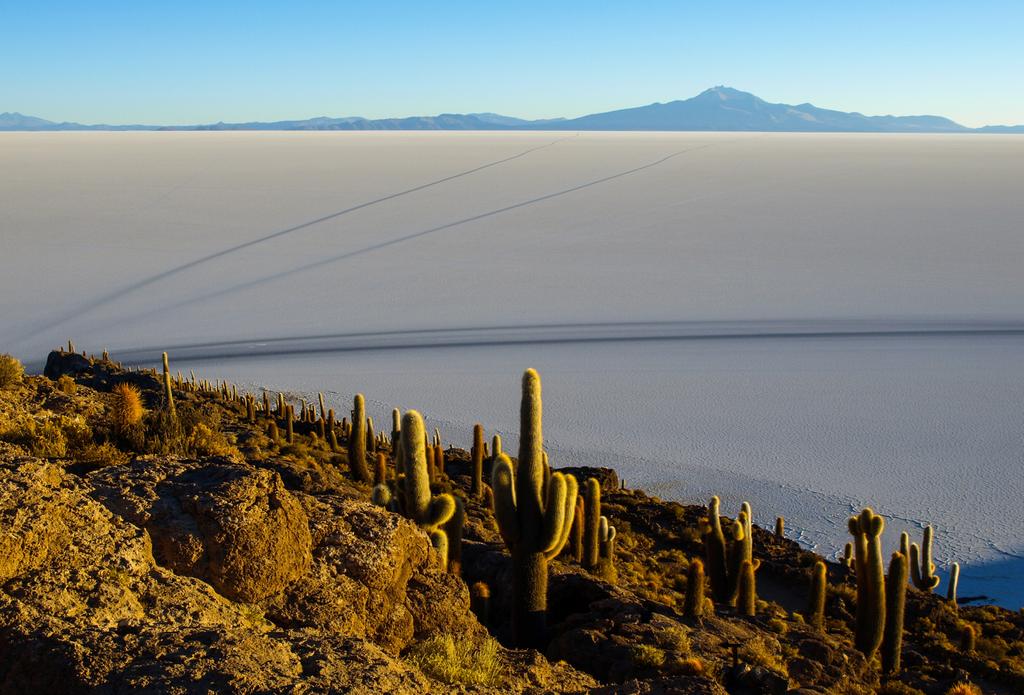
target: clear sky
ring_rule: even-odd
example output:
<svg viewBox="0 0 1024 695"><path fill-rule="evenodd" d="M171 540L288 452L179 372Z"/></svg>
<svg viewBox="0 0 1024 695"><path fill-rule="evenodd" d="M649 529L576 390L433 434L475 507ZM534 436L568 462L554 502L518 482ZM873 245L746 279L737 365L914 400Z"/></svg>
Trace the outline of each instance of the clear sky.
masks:
<svg viewBox="0 0 1024 695"><path fill-rule="evenodd" d="M870 114L939 114L967 125L1024 124L1024 1L866 0L855 2L765 0L633 2L388 2L217 2L213 1L51 2L0 0L0 110L81 122L174 124L358 115L378 117L488 111L529 118L571 116L688 97L719 83L752 92L772 102L803 103Z"/></svg>

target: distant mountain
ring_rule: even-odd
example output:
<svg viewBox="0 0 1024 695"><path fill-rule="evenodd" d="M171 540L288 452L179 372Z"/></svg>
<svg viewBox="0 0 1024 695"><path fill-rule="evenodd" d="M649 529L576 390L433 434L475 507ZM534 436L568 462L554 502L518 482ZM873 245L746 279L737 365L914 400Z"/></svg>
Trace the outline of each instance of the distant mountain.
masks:
<svg viewBox="0 0 1024 695"><path fill-rule="evenodd" d="M847 132L967 132L971 130L948 119L936 116L868 116L818 108L808 103L793 105L768 103L752 94L720 86L705 91L690 99L594 114L545 126L546 129L573 130L686 131Z"/></svg>
<svg viewBox="0 0 1024 695"><path fill-rule="evenodd" d="M823 109L808 103L792 105L767 102L752 94L719 85L689 99L593 114L571 119L528 120L491 113L447 114L380 119L357 117L319 117L301 120L172 126L126 125L119 126L58 123L15 113L0 113L0 131L127 130L481 130L664 131L844 132L947 133L1024 133L1024 126L988 126L972 129L940 116L867 116L860 113Z"/></svg>

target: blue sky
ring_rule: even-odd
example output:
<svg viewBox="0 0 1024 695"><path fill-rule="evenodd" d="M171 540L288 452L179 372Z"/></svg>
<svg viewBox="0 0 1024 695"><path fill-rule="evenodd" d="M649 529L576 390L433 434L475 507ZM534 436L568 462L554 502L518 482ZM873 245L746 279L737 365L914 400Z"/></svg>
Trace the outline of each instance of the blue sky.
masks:
<svg viewBox="0 0 1024 695"><path fill-rule="evenodd" d="M864 1L858 3L810 2L581 2L541 3L307 2L23 2L0 0L0 110L89 123L194 123L356 115L375 117L490 111L531 118L575 115L688 97L719 83L750 91L770 101L801 103L874 114L940 114L971 126L995 123L1024 123L1024 2Z"/></svg>

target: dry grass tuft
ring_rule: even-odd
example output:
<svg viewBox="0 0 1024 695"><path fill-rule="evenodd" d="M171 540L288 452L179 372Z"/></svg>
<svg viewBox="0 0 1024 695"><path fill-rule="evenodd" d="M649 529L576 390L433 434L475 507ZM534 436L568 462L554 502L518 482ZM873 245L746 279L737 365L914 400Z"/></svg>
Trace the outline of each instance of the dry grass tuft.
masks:
<svg viewBox="0 0 1024 695"><path fill-rule="evenodd" d="M499 644L492 638L487 638L478 643L466 637L447 634L432 637L416 644L408 651L407 658L428 676L450 685L475 686L486 686L498 684L505 674L505 667L501 658Z"/></svg>

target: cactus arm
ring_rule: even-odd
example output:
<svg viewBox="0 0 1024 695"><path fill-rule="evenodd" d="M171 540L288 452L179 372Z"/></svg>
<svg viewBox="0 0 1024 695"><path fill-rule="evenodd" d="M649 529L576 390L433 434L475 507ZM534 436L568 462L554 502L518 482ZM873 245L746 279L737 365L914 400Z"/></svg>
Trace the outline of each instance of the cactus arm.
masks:
<svg viewBox="0 0 1024 695"><path fill-rule="evenodd" d="M548 560L552 560L561 553L569 539L570 533L575 525L575 517L577 506L576 502L578 498L578 484L574 476L570 474L562 474L566 483L566 494L564 506L564 518L560 537L552 550L546 554Z"/></svg>
<svg viewBox="0 0 1024 695"><path fill-rule="evenodd" d="M520 542L519 520L516 495L515 476L511 461L506 454L500 454L494 464L492 472L492 486L494 501L494 509L500 532L507 546L510 550Z"/></svg>
<svg viewBox="0 0 1024 695"><path fill-rule="evenodd" d="M447 523L454 516L456 509L456 502L452 495L446 493L435 496L431 499L428 506L428 512L424 520L420 522L420 525L427 530L433 530Z"/></svg>
<svg viewBox="0 0 1024 695"><path fill-rule="evenodd" d="M565 525L567 500L567 485L563 474L555 473L551 477L543 520L542 532L539 539L538 550L545 554L552 552L557 546L562 537L562 533Z"/></svg>

